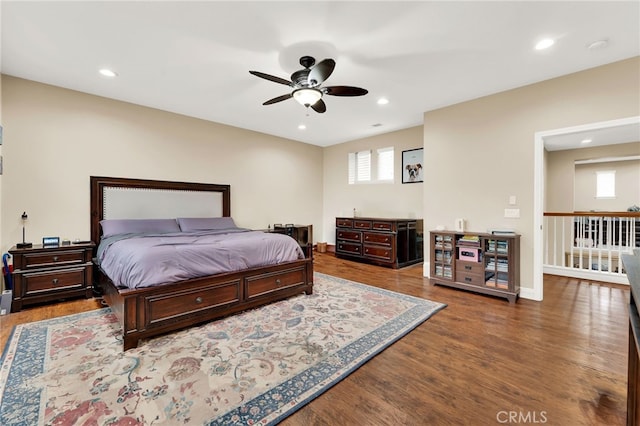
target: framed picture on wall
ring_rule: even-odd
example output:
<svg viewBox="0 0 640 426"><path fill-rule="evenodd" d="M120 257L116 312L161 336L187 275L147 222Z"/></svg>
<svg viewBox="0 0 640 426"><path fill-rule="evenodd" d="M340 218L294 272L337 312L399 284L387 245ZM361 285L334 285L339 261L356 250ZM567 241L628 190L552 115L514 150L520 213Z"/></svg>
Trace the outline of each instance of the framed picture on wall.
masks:
<svg viewBox="0 0 640 426"><path fill-rule="evenodd" d="M402 184L423 182L423 148L402 151Z"/></svg>

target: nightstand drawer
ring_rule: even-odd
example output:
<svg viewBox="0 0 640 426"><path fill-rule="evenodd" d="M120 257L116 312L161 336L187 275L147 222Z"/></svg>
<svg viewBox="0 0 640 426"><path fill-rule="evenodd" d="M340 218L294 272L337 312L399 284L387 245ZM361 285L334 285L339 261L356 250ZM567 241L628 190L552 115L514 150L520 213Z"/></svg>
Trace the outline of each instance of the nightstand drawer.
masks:
<svg viewBox="0 0 640 426"><path fill-rule="evenodd" d="M22 284L23 296L27 296L54 290L66 290L74 288L81 288L85 286L85 267L67 269L44 272L22 273Z"/></svg>
<svg viewBox="0 0 640 426"><path fill-rule="evenodd" d="M85 250L71 250L67 251L56 251L24 254L23 259L23 265L19 265L20 268L28 269L43 268L80 264L85 262Z"/></svg>

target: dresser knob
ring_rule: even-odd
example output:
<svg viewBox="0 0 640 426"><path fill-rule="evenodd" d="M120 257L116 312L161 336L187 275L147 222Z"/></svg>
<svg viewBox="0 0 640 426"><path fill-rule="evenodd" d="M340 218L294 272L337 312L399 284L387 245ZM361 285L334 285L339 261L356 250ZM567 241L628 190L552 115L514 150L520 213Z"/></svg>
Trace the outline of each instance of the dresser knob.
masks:
<svg viewBox="0 0 640 426"><path fill-rule="evenodd" d="M55 277L52 281L53 284L56 285L57 285L59 280L56 278Z"/></svg>
<svg viewBox="0 0 640 426"><path fill-rule="evenodd" d="M57 262L59 258L57 257L59 256L54 256L53 258L53 262Z"/></svg>
<svg viewBox="0 0 640 426"><path fill-rule="evenodd" d="M281 285L281 281L280 279L276 279L276 285L279 286Z"/></svg>
<svg viewBox="0 0 640 426"><path fill-rule="evenodd" d="M201 297L197 297L195 300L196 303L199 304L203 302L201 301L203 301Z"/></svg>

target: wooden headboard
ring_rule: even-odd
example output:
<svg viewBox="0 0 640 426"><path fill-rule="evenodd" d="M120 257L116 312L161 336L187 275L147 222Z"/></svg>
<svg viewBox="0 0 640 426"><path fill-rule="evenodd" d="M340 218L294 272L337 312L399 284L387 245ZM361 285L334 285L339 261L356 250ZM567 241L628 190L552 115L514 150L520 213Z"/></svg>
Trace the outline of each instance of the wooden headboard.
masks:
<svg viewBox="0 0 640 426"><path fill-rule="evenodd" d="M90 206L91 210L90 227L91 240L97 244L100 240L101 232L100 221L104 219L153 219L185 217L209 217L230 216L230 185L164 181L110 177L102 177L90 176Z"/></svg>

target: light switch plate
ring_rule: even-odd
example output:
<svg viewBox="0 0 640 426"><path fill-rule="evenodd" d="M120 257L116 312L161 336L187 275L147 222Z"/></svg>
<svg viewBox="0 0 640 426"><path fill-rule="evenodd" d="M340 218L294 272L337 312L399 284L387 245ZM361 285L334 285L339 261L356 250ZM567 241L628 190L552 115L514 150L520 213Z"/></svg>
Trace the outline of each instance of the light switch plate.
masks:
<svg viewBox="0 0 640 426"><path fill-rule="evenodd" d="M510 197L509 195L509 205L515 205L517 204L517 200L515 195L511 195Z"/></svg>

